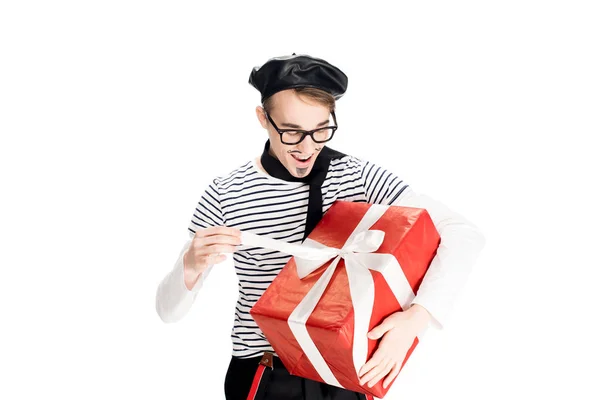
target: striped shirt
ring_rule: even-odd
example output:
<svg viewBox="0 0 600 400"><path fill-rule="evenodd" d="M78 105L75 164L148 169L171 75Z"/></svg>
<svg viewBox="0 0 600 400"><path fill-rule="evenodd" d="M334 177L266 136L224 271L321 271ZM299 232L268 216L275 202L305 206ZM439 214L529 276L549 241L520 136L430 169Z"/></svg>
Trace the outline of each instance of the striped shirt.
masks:
<svg viewBox="0 0 600 400"><path fill-rule="evenodd" d="M298 244L302 242L308 210L309 184L299 182L288 182L268 175L259 167L256 160L252 160L224 176L214 179L208 186L197 205L188 229L191 239L199 228L225 225L286 242ZM275 351L248 312L292 256L277 251L241 245L233 254L234 267L239 281L239 294L236 306L234 323L231 333L232 355L243 358L258 356L265 351ZM390 205L409 187L404 181L394 174L369 162L348 155L331 161L322 189L324 214L336 200ZM210 267L203 274L202 281L210 271Z"/></svg>

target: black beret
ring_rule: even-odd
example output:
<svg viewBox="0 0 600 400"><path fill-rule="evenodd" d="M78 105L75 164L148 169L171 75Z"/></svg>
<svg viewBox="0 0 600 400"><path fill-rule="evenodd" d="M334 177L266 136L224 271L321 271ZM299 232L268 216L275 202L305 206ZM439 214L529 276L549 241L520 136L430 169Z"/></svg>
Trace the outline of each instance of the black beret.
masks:
<svg viewBox="0 0 600 400"><path fill-rule="evenodd" d="M278 92L286 89L302 87L313 87L321 89L333 95L336 100L342 97L347 88L348 78L341 70L324 60L306 55L296 55L294 52L293 55L271 58L261 66L254 67L249 78L249 83L257 89L261 94L261 103L270 96Z"/></svg>

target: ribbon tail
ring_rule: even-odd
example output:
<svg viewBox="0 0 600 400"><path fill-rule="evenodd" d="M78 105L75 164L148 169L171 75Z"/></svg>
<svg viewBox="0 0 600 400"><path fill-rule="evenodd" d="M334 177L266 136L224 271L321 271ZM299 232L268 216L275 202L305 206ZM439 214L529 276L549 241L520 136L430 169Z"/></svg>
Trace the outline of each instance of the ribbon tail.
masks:
<svg viewBox="0 0 600 400"><path fill-rule="evenodd" d="M288 254L310 260L322 259L324 256L324 252L320 249L311 248L299 245L289 243L264 236L251 233L246 231L241 231L241 241L244 245L261 247L279 251Z"/></svg>
<svg viewBox="0 0 600 400"><path fill-rule="evenodd" d="M369 270L363 266L359 261L352 256L347 256L345 259L347 273L349 282L350 292L354 313L353 360L357 378L359 380L359 372L362 367L367 361L369 340L367 336L375 298L375 291L373 278Z"/></svg>
<svg viewBox="0 0 600 400"><path fill-rule="evenodd" d="M326 247L327 246L318 247L313 244L309 243L308 238L306 244L300 245L293 244L244 231L241 231L241 240L243 245L260 247L279 251L283 253L291 255L295 257L299 279L302 279L323 265L332 258L337 255L337 249Z"/></svg>
<svg viewBox="0 0 600 400"><path fill-rule="evenodd" d="M306 327L306 323L322 296L331 279L337 265L341 257L336 257L320 278L294 310L288 319L288 325L305 354L319 375L327 384L335 386L342 387L338 380L337 380L310 336Z"/></svg>

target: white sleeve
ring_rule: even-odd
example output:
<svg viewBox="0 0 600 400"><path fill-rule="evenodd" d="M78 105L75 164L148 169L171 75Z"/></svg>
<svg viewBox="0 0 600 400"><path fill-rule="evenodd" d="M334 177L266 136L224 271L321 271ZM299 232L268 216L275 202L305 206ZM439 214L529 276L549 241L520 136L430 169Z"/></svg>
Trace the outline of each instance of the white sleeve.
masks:
<svg viewBox="0 0 600 400"><path fill-rule="evenodd" d="M394 201L392 205L422 208L427 210L441 238L438 249L411 304L419 304L429 311L432 317L431 325L440 330L448 320L452 311L454 303L466 283L477 258L485 244L485 238L480 229L459 214L451 210L443 204L425 195L416 193L408 186L399 197Z"/></svg>
<svg viewBox="0 0 600 400"><path fill-rule="evenodd" d="M185 284L183 259L198 229L224 225L223 215L221 209L218 183L216 179L208 184L195 207L188 229L189 240L185 243L173 268L164 278L158 287L156 294L156 310L161 319L165 322L176 322L183 318L188 312L196 298L213 265L211 265L201 274L192 290L188 290Z"/></svg>
<svg viewBox="0 0 600 400"><path fill-rule="evenodd" d="M192 290L188 290L184 281L184 269L183 258L193 240L188 240L183 247L175 264L172 270L167 274L159 285L156 294L156 310L161 319L166 323L179 321L187 314L195 300L199 291L213 266L212 264L201 274Z"/></svg>

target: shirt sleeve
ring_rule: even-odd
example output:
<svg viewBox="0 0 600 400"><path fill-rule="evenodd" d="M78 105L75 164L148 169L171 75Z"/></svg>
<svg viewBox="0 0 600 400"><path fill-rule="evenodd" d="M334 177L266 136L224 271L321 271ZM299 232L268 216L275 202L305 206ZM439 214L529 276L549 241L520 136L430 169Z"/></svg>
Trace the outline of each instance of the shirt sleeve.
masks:
<svg viewBox="0 0 600 400"><path fill-rule="evenodd" d="M394 173L372 163L367 161L361 161L361 178L364 186L366 201L372 204L378 204L389 205L397 199L409 186Z"/></svg>
<svg viewBox="0 0 600 400"><path fill-rule="evenodd" d="M431 316L430 325L441 330L450 318L455 303L467 281L478 257L485 245L485 238L480 229L461 215L451 210L440 202L426 195L418 193L407 187L402 193L393 200L392 205L421 208L427 210L440 236L441 240L436 254L431 263L411 304L418 304L427 309Z"/></svg>
<svg viewBox="0 0 600 400"><path fill-rule="evenodd" d="M184 274L184 257L189 248L198 229L224 225L216 179L205 190L195 208L188 229L189 238L182 248L172 269L159 284L156 295L156 310L160 318L165 322L176 322L182 319L189 311L213 266L212 264L201 274L193 288L189 290L185 285Z"/></svg>
<svg viewBox="0 0 600 400"><path fill-rule="evenodd" d="M202 195L195 209L188 228L188 233L190 238L193 238L196 232L200 228L207 228L213 226L221 226L225 224L221 208L218 188L216 180L208 186Z"/></svg>

